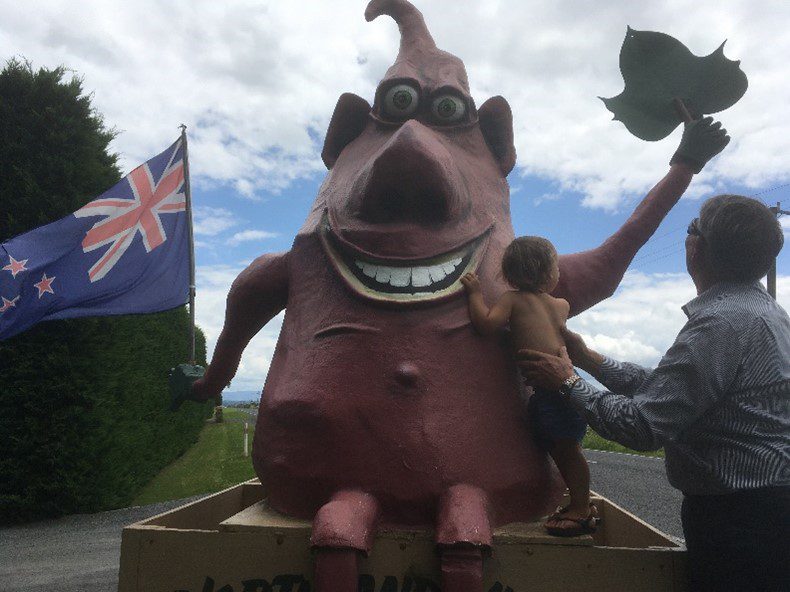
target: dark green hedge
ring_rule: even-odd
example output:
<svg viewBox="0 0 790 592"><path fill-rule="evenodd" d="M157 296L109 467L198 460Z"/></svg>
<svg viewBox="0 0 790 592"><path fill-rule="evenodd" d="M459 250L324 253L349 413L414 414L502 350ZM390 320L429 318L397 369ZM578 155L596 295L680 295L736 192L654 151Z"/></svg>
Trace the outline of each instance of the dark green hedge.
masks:
<svg viewBox="0 0 790 592"><path fill-rule="evenodd" d="M69 513L96 511L126 506L149 480L192 445L213 406L185 403L177 413L168 412L167 373L171 366L187 360L188 313L182 308L152 315L45 322L16 337L0 343L0 431L3 443L0 459L0 522L6 523ZM205 364L205 342L201 334L198 343L198 358Z"/></svg>
<svg viewBox="0 0 790 592"><path fill-rule="evenodd" d="M161 469L181 454L194 442L213 405L186 403L177 414L168 413L167 371L188 359L188 316L184 307L157 314L44 322L10 340L0 341L0 524L68 513L94 511L124 506ZM117 182L120 177L115 157L107 148L115 133L105 128L101 117L93 110L78 78L64 82L64 69L34 71L26 62L10 61L0 75L0 241L69 214ZM198 362L205 364L205 341L198 335Z"/></svg>

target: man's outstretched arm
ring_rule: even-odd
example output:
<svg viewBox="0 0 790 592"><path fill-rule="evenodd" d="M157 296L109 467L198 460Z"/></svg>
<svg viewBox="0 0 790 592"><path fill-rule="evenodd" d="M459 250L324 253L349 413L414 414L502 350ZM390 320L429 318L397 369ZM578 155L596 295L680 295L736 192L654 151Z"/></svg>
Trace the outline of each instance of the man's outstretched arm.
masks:
<svg viewBox="0 0 790 592"><path fill-rule="evenodd" d="M600 391L580 378L570 389L564 387L564 380L573 375L573 365L564 348L560 357L524 349L518 353L523 375L528 384L552 390L565 391L555 396L566 398L583 416L594 430L604 437L636 450L654 450L675 439L729 391L737 373L742 353L740 336L726 320L715 316L701 316L688 322L656 369L645 376L630 397L614 392ZM726 357L717 353L722 342L728 344ZM596 370L606 379L607 369L601 363Z"/></svg>
<svg viewBox="0 0 790 592"><path fill-rule="evenodd" d="M611 391L626 396L632 396L654 370L629 362L620 362L605 356L588 347L581 336L565 327L562 331L562 336L566 346L567 352L574 366L586 371Z"/></svg>

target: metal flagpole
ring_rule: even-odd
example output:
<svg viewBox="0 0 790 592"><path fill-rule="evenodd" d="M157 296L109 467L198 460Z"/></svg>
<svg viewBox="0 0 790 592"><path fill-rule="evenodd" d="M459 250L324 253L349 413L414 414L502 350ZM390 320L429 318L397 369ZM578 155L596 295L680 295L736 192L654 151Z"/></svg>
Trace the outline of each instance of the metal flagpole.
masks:
<svg viewBox="0 0 790 592"><path fill-rule="evenodd" d="M181 137L183 149L185 192L186 210L188 225L189 258L190 264L189 289L190 331L190 349L189 364L194 366L196 361L195 346L195 295L196 291L195 282L195 263L193 230L192 209L187 143L186 126L182 123L180 127L182 131Z"/></svg>

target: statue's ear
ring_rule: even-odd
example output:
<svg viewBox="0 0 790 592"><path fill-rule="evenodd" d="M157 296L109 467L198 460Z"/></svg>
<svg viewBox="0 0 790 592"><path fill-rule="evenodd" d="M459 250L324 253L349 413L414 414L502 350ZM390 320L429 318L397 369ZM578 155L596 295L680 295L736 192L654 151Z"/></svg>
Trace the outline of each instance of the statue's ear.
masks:
<svg viewBox="0 0 790 592"><path fill-rule="evenodd" d="M321 155L323 161L328 169L332 168L343 149L361 133L366 125L371 107L366 100L352 93L344 93L338 100L330 122Z"/></svg>
<svg viewBox="0 0 790 592"><path fill-rule="evenodd" d="M504 176L508 175L515 165L516 159L513 130L512 113L508 103L502 96L496 96L487 100L478 110L480 128L487 143L499 165Z"/></svg>

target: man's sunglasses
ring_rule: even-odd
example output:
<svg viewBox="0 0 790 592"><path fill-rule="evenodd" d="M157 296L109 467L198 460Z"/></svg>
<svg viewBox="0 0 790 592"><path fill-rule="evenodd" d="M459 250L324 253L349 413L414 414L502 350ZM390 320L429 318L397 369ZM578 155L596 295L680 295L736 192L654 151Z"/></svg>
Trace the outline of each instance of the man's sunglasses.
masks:
<svg viewBox="0 0 790 592"><path fill-rule="evenodd" d="M697 236L704 236L703 235L699 227L699 218L694 218L688 226L687 230L687 234Z"/></svg>

